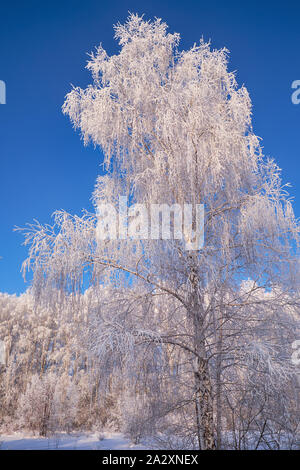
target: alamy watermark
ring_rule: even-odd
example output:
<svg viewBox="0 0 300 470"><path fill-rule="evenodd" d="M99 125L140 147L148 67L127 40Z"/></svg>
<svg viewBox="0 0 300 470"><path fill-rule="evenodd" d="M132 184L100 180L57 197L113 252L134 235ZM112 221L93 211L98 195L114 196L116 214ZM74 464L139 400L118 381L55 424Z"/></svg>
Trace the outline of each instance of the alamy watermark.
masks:
<svg viewBox="0 0 300 470"><path fill-rule="evenodd" d="M291 356L292 362L295 365L300 365L300 340L295 340L292 344L292 348L294 351Z"/></svg>
<svg viewBox="0 0 300 470"><path fill-rule="evenodd" d="M200 250L204 244L204 204L175 204L169 205L164 203L160 204L133 204L128 207L128 200L126 196L120 196L118 206L108 203L98 204L97 209L97 216L98 220L96 230L97 241L104 240L146 239L156 240L160 239L164 240L175 239L184 241L186 250Z"/></svg>
<svg viewBox="0 0 300 470"><path fill-rule="evenodd" d="M292 82L291 88L295 90L292 94L291 96L291 100L293 104L297 105L300 104L300 80L296 80Z"/></svg>
<svg viewBox="0 0 300 470"><path fill-rule="evenodd" d="M0 365L5 365L6 361L5 360L5 345L4 341L0 340Z"/></svg>
<svg viewBox="0 0 300 470"><path fill-rule="evenodd" d="M0 104L6 104L6 85L4 81L0 80Z"/></svg>

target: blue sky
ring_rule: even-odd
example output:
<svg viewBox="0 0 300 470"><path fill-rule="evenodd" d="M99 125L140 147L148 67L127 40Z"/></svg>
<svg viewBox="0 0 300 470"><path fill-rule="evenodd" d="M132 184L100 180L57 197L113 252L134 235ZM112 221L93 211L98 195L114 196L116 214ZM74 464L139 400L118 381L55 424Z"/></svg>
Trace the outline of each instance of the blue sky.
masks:
<svg viewBox="0 0 300 470"><path fill-rule="evenodd" d="M246 85L253 100L254 130L263 140L265 154L272 156L283 170L284 181L292 183L291 193L295 198L295 213L300 217L300 106L291 103L291 82L300 79L300 4L296 0L277 3L262 1L196 1L190 0L118 1L114 0L28 1L0 2L0 79L7 83L7 105L0 105L0 185L1 207L0 249L0 291L11 293L24 291L26 287L20 273L20 266L26 254L21 235L12 231L15 225L22 226L34 219L48 223L54 210L63 208L73 213L80 213L83 208L91 208L90 198L95 179L100 170L101 152L91 147L84 147L67 118L62 115L61 106L71 83L85 87L90 81L90 75L84 68L88 53L101 42L110 54L117 53L117 45L113 39L113 23L125 21L128 11L144 14L146 18L161 17L169 26L171 32L179 32L182 38L181 47L186 49L203 36L205 40L211 40L213 48L227 47L231 51L230 70L237 70L237 83Z"/></svg>

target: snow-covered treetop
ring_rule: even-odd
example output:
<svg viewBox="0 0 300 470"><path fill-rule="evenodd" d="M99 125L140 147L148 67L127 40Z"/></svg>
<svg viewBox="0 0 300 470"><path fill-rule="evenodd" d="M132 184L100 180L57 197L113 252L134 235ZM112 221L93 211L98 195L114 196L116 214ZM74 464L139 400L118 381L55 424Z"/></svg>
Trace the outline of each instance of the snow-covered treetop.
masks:
<svg viewBox="0 0 300 470"><path fill-rule="evenodd" d="M103 151L106 174L98 177L93 197L96 207L102 202L116 202L118 196L128 195L130 201L146 204L205 204L204 247L191 255L179 240L111 240L100 243L95 238L96 215L72 216L64 212L56 212L54 227L37 225L30 228L25 237L31 249L24 268L34 268L37 291L45 285L65 286L70 290L85 285L82 281L85 270L91 270L88 281L101 283L105 274L110 282L115 272L120 284L120 272L125 273L122 282L132 275L144 284L184 299L192 270L196 271L202 289L209 289L213 293L236 288L244 278L254 279L263 289L281 285L290 290L296 280L299 263L294 254L298 243L299 229L286 188L281 181L280 170L274 161L264 157L258 138L253 131L251 121L251 103L246 87L238 87L234 73L228 71L228 50L213 50L204 40L187 51L179 51L179 35L167 33L167 25L160 20L148 21L132 13L125 24L115 25L115 36L121 46L118 54L109 56L100 45L91 56L87 68L91 71L93 82L86 89L74 88L66 97L63 110L81 133L85 143L92 142Z"/></svg>
<svg viewBox="0 0 300 470"><path fill-rule="evenodd" d="M86 89L75 88L67 96L63 109L70 117L75 127L80 129L85 142L91 141L103 150L106 164L115 171L117 167L126 181L128 188L134 188L139 201L165 196L165 200L189 201L200 200L204 202L208 194L226 190L226 196L233 202L237 196L236 191L242 187L248 189L256 183L255 174L261 154L259 140L251 131L251 103L245 86L238 89L234 74L227 70L227 49L211 50L209 44L202 41L187 51L178 51L179 35L167 33L167 25L158 19L152 22L145 21L141 16L131 14L124 25L115 25L115 37L121 46L120 54L109 56L100 44L86 66L92 72L93 84Z"/></svg>

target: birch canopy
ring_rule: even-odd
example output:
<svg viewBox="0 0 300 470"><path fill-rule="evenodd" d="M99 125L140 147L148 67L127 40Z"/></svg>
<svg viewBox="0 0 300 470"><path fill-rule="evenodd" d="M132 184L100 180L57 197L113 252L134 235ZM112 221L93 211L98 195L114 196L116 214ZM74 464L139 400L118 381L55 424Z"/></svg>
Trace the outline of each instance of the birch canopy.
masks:
<svg viewBox="0 0 300 470"><path fill-rule="evenodd" d="M179 35L168 33L166 24L157 19L151 22L131 13L125 25L115 25L115 36L120 46L120 53L109 57L101 45L92 53L87 66L93 76L93 83L84 90L76 87L67 95L63 110L80 131L86 144L91 141L102 150L108 175L98 179L94 196L95 202L111 200L115 194L130 194L133 201L141 203L205 203L205 248L199 256L206 272L213 271L216 266L234 264L234 270L243 270L243 277L261 277L264 270L264 281L272 283L280 270L279 280L285 268L290 274L292 260L290 250L298 236L298 228L286 190L281 182L280 171L274 161L264 158L258 138L253 132L251 122L251 103L246 87L238 87L234 74L227 69L228 50L211 50L210 45L203 41L186 51L179 51ZM148 252L154 246L157 255L157 244L148 245ZM206 279L216 274L211 272Z"/></svg>

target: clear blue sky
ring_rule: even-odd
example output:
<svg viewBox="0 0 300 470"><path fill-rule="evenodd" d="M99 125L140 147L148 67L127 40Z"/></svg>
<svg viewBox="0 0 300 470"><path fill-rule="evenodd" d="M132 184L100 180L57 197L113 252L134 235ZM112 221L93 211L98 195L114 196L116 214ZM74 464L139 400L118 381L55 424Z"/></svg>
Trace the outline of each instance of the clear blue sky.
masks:
<svg viewBox="0 0 300 470"><path fill-rule="evenodd" d="M298 1L272 2L256 1L160 0L149 1L137 0L114 0L32 1L6 1L0 3L0 80L5 80L7 87L7 105L0 105L0 184L1 206L0 252L0 291L12 293L24 291L26 287L20 273L20 265L26 254L21 235L12 231L15 225L22 226L34 219L48 223L54 210L63 208L73 213L80 213L83 208L91 208L90 199L95 179L100 169L101 154L92 147L85 148L66 117L60 113L65 94L70 90L70 83L84 87L90 82L89 72L84 69L88 53L101 42L110 54L117 52L117 46L113 38L112 24L126 19L128 11L145 14L146 18L160 17L168 23L171 32L179 32L182 37L181 47L188 48L203 36L205 40L211 39L213 47L226 47L231 51L230 70L237 70L238 82L247 86L253 102L254 131L263 138L265 153L274 157L283 170L284 180L293 184L292 193L295 197L295 213L300 216L300 107L291 103L291 83L300 78L300 5Z"/></svg>

